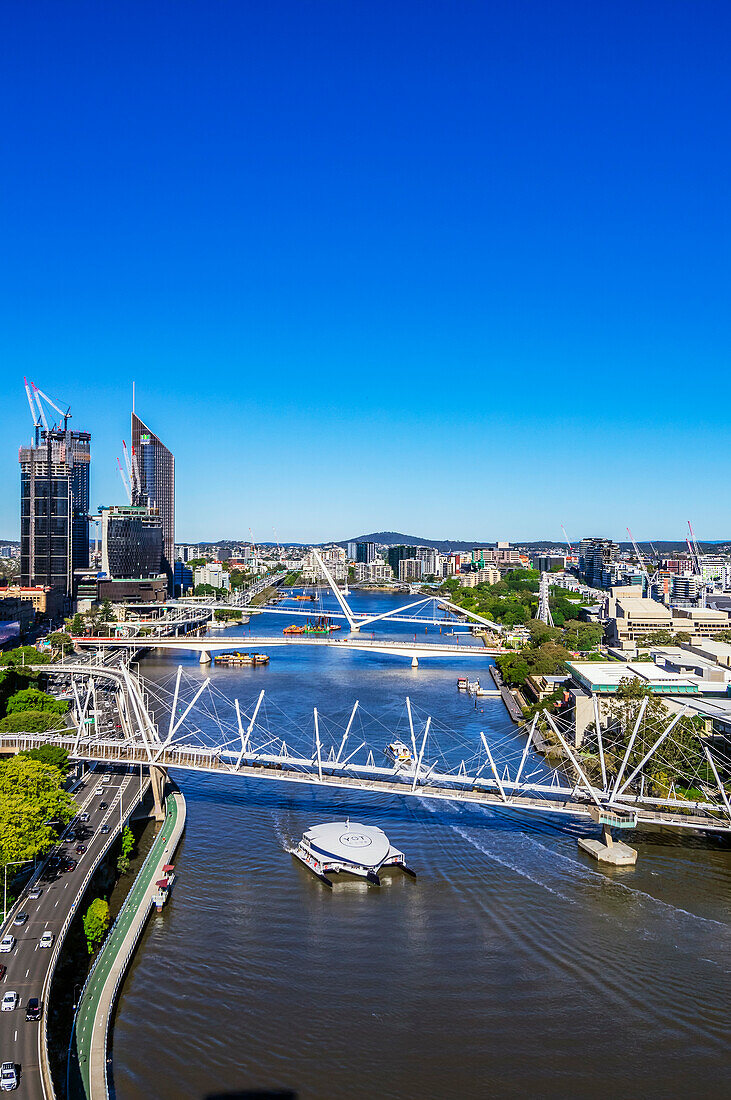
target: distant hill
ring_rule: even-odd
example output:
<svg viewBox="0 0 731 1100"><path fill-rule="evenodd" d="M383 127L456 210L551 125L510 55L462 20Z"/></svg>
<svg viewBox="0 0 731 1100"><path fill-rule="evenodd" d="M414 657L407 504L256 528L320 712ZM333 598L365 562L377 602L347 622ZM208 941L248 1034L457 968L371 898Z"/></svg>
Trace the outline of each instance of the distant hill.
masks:
<svg viewBox="0 0 731 1100"><path fill-rule="evenodd" d="M346 548L348 542L372 542L389 546L403 545L431 547L445 553L451 550L460 551L470 550L474 547L492 545L489 541L479 539L471 541L449 540L438 540L414 536L392 531L381 531L362 535L349 539L340 541L336 544Z"/></svg>

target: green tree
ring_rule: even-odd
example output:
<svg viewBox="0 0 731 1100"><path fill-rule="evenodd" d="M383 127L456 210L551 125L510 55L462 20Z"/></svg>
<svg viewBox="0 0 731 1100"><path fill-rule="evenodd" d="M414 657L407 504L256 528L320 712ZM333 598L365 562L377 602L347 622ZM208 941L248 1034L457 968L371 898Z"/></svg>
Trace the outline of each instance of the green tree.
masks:
<svg viewBox="0 0 731 1100"><path fill-rule="evenodd" d="M5 716L0 722L0 732L17 733L40 733L64 729L65 725L63 715L47 710L26 710L12 713Z"/></svg>
<svg viewBox="0 0 731 1100"><path fill-rule="evenodd" d="M135 840L134 835L129 826L125 826L121 839L121 846L122 854L126 857L131 856L135 846Z"/></svg>
<svg viewBox="0 0 731 1100"><path fill-rule="evenodd" d="M59 746L51 745L44 745L24 752L19 755L39 761L47 766L51 766L56 768L65 775L68 770L69 758L69 754L67 750Z"/></svg>
<svg viewBox="0 0 731 1100"><path fill-rule="evenodd" d="M593 649L601 642L603 635L603 627L599 624L582 622L577 620L569 620L563 624L563 643L573 650L586 651Z"/></svg>
<svg viewBox="0 0 731 1100"><path fill-rule="evenodd" d="M83 923L89 954L93 954L94 950L102 943L111 922L111 916L108 902L101 898L97 898L92 901L83 918Z"/></svg>
<svg viewBox="0 0 731 1100"><path fill-rule="evenodd" d="M73 643L69 634L65 632L53 632L48 635L48 640L52 648L53 657L64 656L73 651Z"/></svg>
<svg viewBox="0 0 731 1100"><path fill-rule="evenodd" d="M530 673L530 667L521 652L502 655L496 658L496 663L503 678L509 686L518 687L524 684Z"/></svg>
<svg viewBox="0 0 731 1100"><path fill-rule="evenodd" d="M116 621L116 616L111 602L109 598L105 598L100 609L99 618L102 624L107 624Z"/></svg>
<svg viewBox="0 0 731 1100"><path fill-rule="evenodd" d="M532 620L528 628L531 636L531 640L534 645L539 645L550 640L557 641L563 638L562 631L558 628L549 626L538 620Z"/></svg>
<svg viewBox="0 0 731 1100"><path fill-rule="evenodd" d="M632 769L640 762L671 720L671 713L662 700L651 692L638 678L628 677L621 680L608 708L608 727L604 736L606 762L610 774L616 774L626 753L639 714L643 699L647 698L644 714L628 759L624 775L629 776ZM643 771L654 786L655 793L662 797L666 794L671 783L690 787L699 782L712 782L699 735L704 731L703 718L684 716L676 724L671 733L657 748Z"/></svg>
<svg viewBox="0 0 731 1100"><path fill-rule="evenodd" d="M69 703L64 700L58 700L47 693L34 688L26 688L17 692L8 700L6 710L8 714L30 710L41 710L56 714L64 714L68 711Z"/></svg>
<svg viewBox="0 0 731 1100"><path fill-rule="evenodd" d="M5 666L22 667L28 665L46 664L51 663L51 655L46 652L40 652L32 646L21 646L0 654L0 665Z"/></svg>
<svg viewBox="0 0 731 1100"><path fill-rule="evenodd" d="M68 623L68 628L72 636L83 636L86 632L86 623L83 615L77 612Z"/></svg>
<svg viewBox="0 0 731 1100"><path fill-rule="evenodd" d="M56 833L50 822L60 820L65 823L74 816L76 805L72 797L63 789L64 775L60 769L26 755L16 755L0 765L0 867L18 860L29 860L46 852L55 840Z"/></svg>

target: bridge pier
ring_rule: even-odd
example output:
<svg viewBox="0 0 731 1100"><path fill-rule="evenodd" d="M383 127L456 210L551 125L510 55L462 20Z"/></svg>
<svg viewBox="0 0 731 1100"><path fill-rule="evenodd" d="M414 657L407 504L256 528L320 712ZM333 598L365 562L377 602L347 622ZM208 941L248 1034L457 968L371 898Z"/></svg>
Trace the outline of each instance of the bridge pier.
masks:
<svg viewBox="0 0 731 1100"><path fill-rule="evenodd" d="M607 824L603 824L603 836L601 841L593 838L581 838L577 841L578 847L598 861L615 866L633 866L637 860L637 851L623 842L613 840L611 829Z"/></svg>
<svg viewBox="0 0 731 1100"><path fill-rule="evenodd" d="M161 822L165 820L165 787L167 780L167 770L161 767L155 766L150 767L150 775L153 798L153 811L155 820Z"/></svg>
<svg viewBox="0 0 731 1100"><path fill-rule="evenodd" d="M200 654L200 665L208 665L212 663L211 653L207 651L203 650Z"/></svg>
<svg viewBox="0 0 731 1100"><path fill-rule="evenodd" d="M417 668L419 663L417 657L413 655L411 665L412 668Z"/></svg>

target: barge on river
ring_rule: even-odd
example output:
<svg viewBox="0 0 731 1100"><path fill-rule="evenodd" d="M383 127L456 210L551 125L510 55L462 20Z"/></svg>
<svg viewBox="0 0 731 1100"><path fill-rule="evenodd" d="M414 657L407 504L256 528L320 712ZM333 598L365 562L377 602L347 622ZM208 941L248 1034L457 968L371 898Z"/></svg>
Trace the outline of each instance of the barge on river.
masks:
<svg viewBox="0 0 731 1100"><path fill-rule="evenodd" d="M328 616L323 615L307 621L306 625L292 624L283 629L283 634L288 635L314 634L319 635L332 633L341 630L340 624L333 624Z"/></svg>
<svg viewBox="0 0 731 1100"><path fill-rule="evenodd" d="M267 664L270 660L269 655L262 653L253 653L231 652L218 655L214 657L215 664L224 665L230 667L250 666L252 665Z"/></svg>

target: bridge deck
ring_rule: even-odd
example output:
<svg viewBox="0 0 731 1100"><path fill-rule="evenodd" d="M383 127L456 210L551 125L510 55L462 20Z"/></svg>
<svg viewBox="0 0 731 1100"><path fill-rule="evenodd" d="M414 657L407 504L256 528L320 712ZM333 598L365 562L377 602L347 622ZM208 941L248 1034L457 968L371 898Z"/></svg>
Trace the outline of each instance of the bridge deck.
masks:
<svg viewBox="0 0 731 1100"><path fill-rule="evenodd" d="M333 761L322 761L322 776L315 763L294 758L280 758L276 764L269 760L235 765L226 761L217 750L179 746L158 749L154 758L155 766L229 775L385 794L464 802L527 812L550 813L571 817L590 818L590 803L578 800L565 789L561 798L512 793L508 795L490 787L493 781L482 779L478 787L471 777L444 776L445 786L429 782L429 775L412 786L412 776L394 774L390 779L333 773ZM693 812L693 803L685 812L680 808L666 811L641 805L637 799L631 799L640 824L729 833L731 829L731 821L708 813ZM152 761L146 746L141 743L106 741L79 746L76 755L92 760L149 765ZM48 742L48 735L1 734L0 746L13 745L17 749L25 749ZM73 738L60 737L55 743L73 745ZM533 790L546 790L534 785Z"/></svg>
<svg viewBox="0 0 731 1100"><path fill-rule="evenodd" d="M492 649L480 644L468 645L428 642L362 638L357 635L345 637L306 635L252 636L242 638L217 639L211 638L166 638L146 637L128 638L94 637L77 637L72 639L79 648L149 648L206 652L259 649L286 646L317 646L380 653L397 653L406 656L428 657L433 656L490 656L501 653L502 649Z"/></svg>

